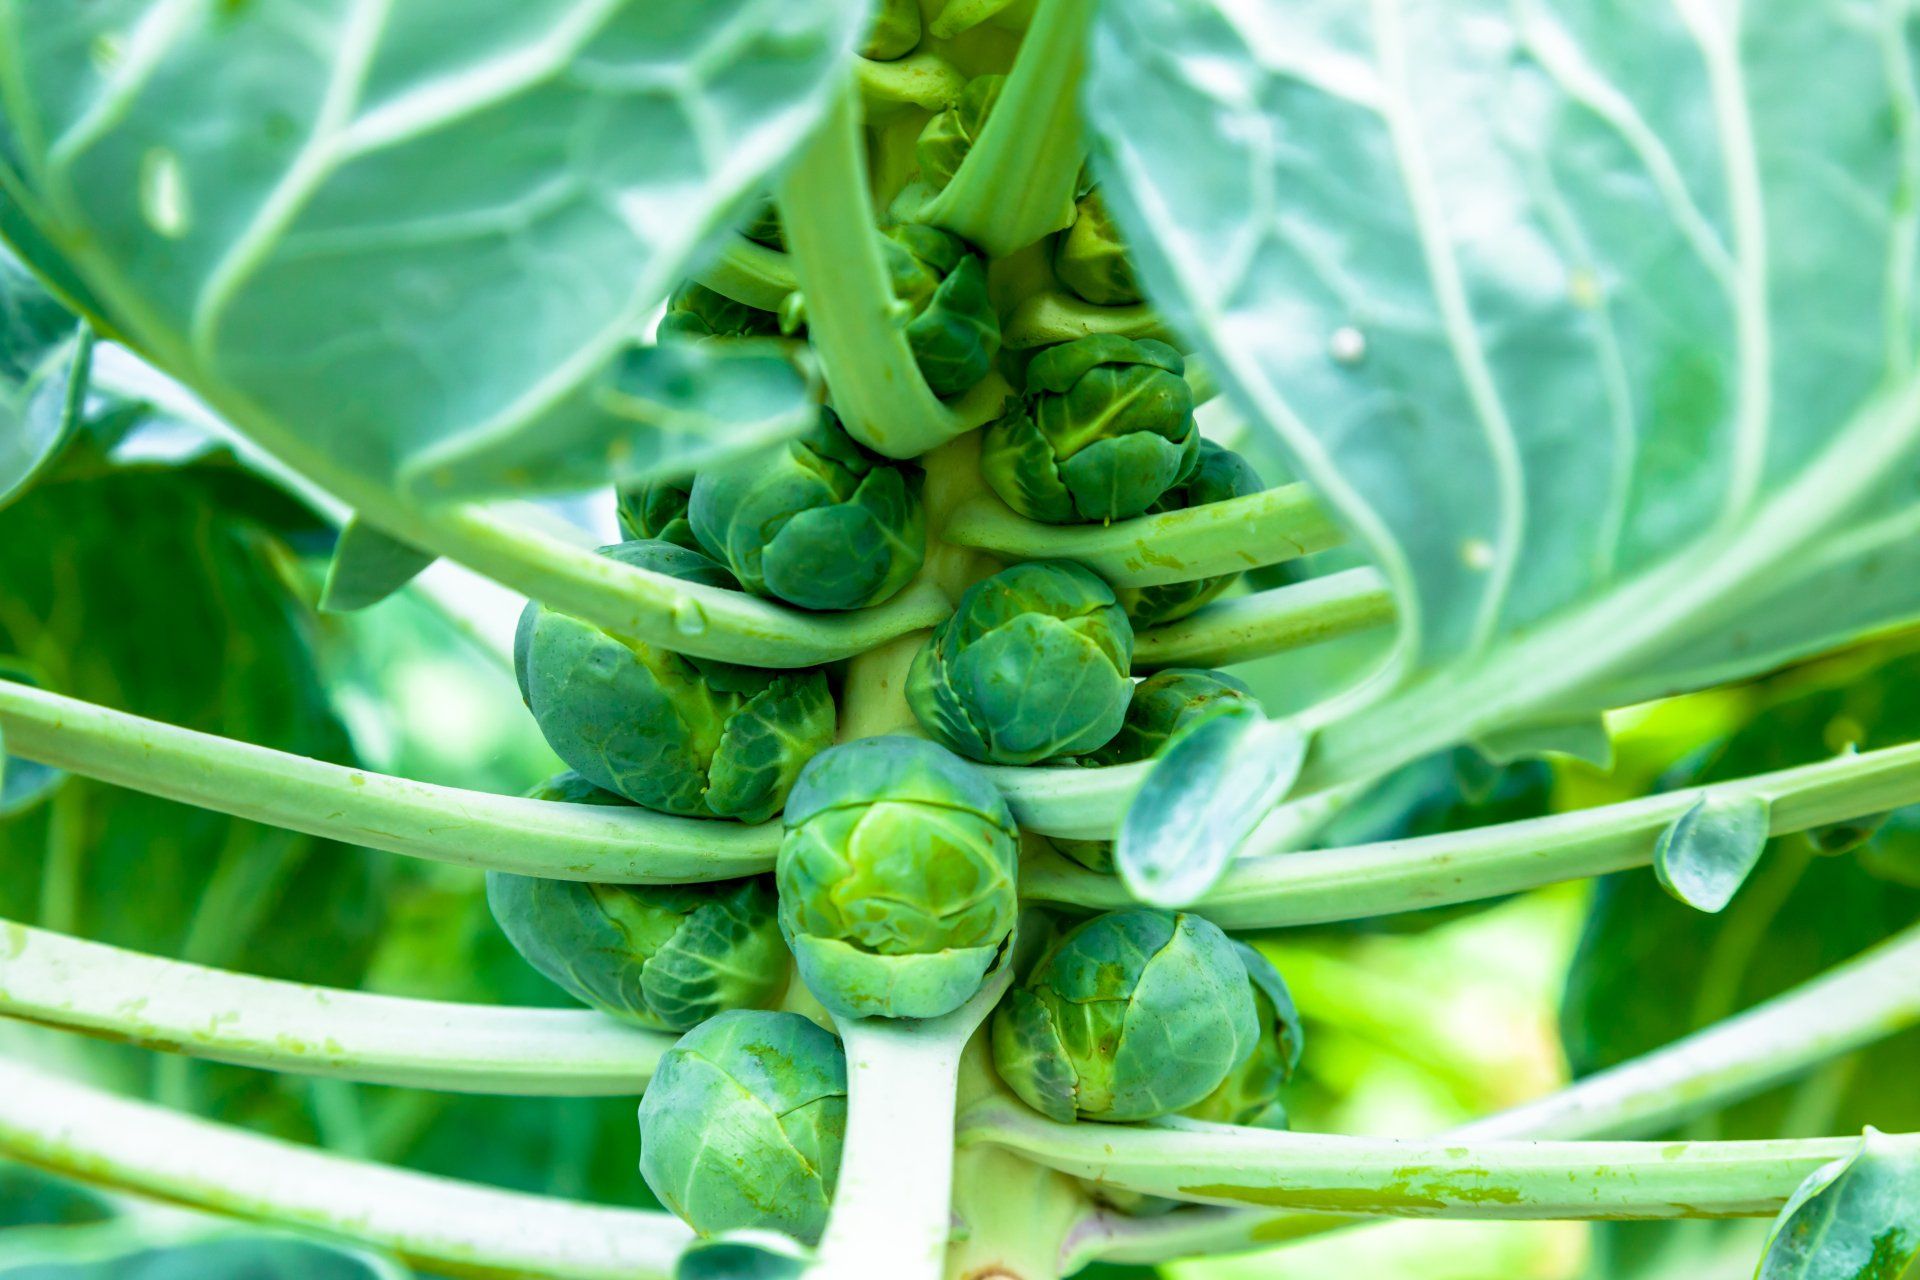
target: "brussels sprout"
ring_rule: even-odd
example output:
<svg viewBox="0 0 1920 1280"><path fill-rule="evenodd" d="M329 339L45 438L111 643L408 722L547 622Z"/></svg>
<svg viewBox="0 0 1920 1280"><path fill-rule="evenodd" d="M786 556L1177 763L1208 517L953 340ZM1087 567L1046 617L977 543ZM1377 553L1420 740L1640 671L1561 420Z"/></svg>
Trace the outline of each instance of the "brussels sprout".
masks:
<svg viewBox="0 0 1920 1280"><path fill-rule="evenodd" d="M784 234L777 203L771 195L765 195L757 200L739 230L744 237L767 247L785 251Z"/></svg>
<svg viewBox="0 0 1920 1280"><path fill-rule="evenodd" d="M833 738L836 712L823 674L817 671L768 671L677 654L656 646L617 638L535 602L523 613L516 638L515 665L523 698L553 751L590 782L653 810L692 816L761 821L777 813L802 765ZM736 587L725 570L700 554L665 542L635 541L602 548L602 553L622 563L712 587Z"/></svg>
<svg viewBox="0 0 1920 1280"><path fill-rule="evenodd" d="M922 18L918 0L881 0L859 54L865 58L881 61L889 61L903 57L917 47L922 35Z"/></svg>
<svg viewBox="0 0 1920 1280"><path fill-rule="evenodd" d="M686 476L621 487L617 494L617 514L621 530L629 540L661 540L695 551L700 550L687 518L687 509L693 481Z"/></svg>
<svg viewBox="0 0 1920 1280"><path fill-rule="evenodd" d="M494 918L515 948L537 971L582 1002L611 1015L650 1028L681 1032L726 1009L766 1008L778 1002L788 986L792 965L777 926L775 889L766 877L688 885L601 885L489 871L486 896Z"/></svg>
<svg viewBox="0 0 1920 1280"><path fill-rule="evenodd" d="M1015 565L973 585L962 596L954 614L940 624L912 662L905 695L920 724L933 738L973 759L1008 764L1025 764L1092 751L1111 739L1123 723L1131 690L1132 629L1108 585L1084 567L1067 562L1038 561Z"/></svg>
<svg viewBox="0 0 1920 1280"><path fill-rule="evenodd" d="M669 298L667 311L659 325L659 337L693 340L717 337L771 337L780 334L779 318L773 313L738 302L700 284L689 281L681 284Z"/></svg>
<svg viewBox="0 0 1920 1280"><path fill-rule="evenodd" d="M1287 1128L1287 1115L1278 1098L1282 1088L1292 1077L1302 1054L1303 1038L1300 1018L1282 976L1264 956L1243 941L1231 941L1245 968L1253 995L1260 1032L1251 1054L1210 1094L1181 1114L1210 1122L1276 1129Z"/></svg>
<svg viewBox="0 0 1920 1280"><path fill-rule="evenodd" d="M835 1036L797 1013L740 1010L721 1014L697 1026L663 1056L639 1106L641 1175L658 1200L703 1236L754 1228L780 1231L811 1245L821 1237L839 1169L846 1125L847 1085L844 1050Z"/></svg>
<svg viewBox="0 0 1920 1280"><path fill-rule="evenodd" d="M1083 196L1077 203L1075 220L1060 240L1055 253L1055 273L1064 285L1090 303L1111 307L1141 303L1142 296L1125 246L1098 191Z"/></svg>
<svg viewBox="0 0 1920 1280"><path fill-rule="evenodd" d="M1250 1056L1261 1033L1247 970L1224 932L1197 916L1138 909L1098 915L1064 934L995 1012L992 1023L993 1057L1001 1077L1030 1106L1056 1120L1134 1121L1163 1116L1197 1104L1214 1092Z"/></svg>
<svg viewBox="0 0 1920 1280"><path fill-rule="evenodd" d="M727 565L747 589L810 609L845 610L876 604L899 592L920 568L925 551L925 520L920 500L921 470L868 453L850 438L830 411L823 411L820 423L806 434L773 449L705 470L693 484L687 515L693 534L707 551Z"/></svg>
<svg viewBox="0 0 1920 1280"><path fill-rule="evenodd" d="M527 798L553 802L625 807L630 807L632 802L621 796L598 787L576 772L569 770L554 775L537 784L525 793Z"/></svg>
<svg viewBox="0 0 1920 1280"><path fill-rule="evenodd" d="M951 753L921 739L887 736L859 740L824 751L804 770L786 806L787 829L777 860L781 926L808 987L827 1009L844 1016L935 1017L951 1011L973 996L1010 937L1017 912L1017 832L1010 813L994 784Z"/></svg>
<svg viewBox="0 0 1920 1280"><path fill-rule="evenodd" d="M930 389L938 396L958 395L976 385L988 373L1001 342L999 319L988 297L985 269L981 259L959 238L929 225L909 224L891 228L881 242L893 293L906 309L905 331L915 360Z"/></svg>
<svg viewBox="0 0 1920 1280"><path fill-rule="evenodd" d="M971 149L1005 86L1007 76L995 74L978 76L970 80L954 103L928 120L916 144L916 153L921 179L936 191L948 185Z"/></svg>
<svg viewBox="0 0 1920 1280"><path fill-rule="evenodd" d="M1030 518L1055 524L1130 518L1144 512L1192 474L1199 458L1199 437L1181 355L1162 342L1096 334L1049 348L1033 358L1026 370L1027 395L1013 402L985 432L980 460L984 479L1009 506Z"/></svg>
<svg viewBox="0 0 1920 1280"><path fill-rule="evenodd" d="M1147 509L1149 513L1187 509L1257 493L1265 487L1257 473L1240 455L1202 438L1195 470L1184 482L1175 485ZM1215 577L1140 587L1116 588L1116 597L1139 627L1159 625L1186 617L1227 590L1239 575L1228 574Z"/></svg>
<svg viewBox="0 0 1920 1280"><path fill-rule="evenodd" d="M1147 760L1159 754L1174 735L1220 714L1242 709L1257 711L1260 706L1245 682L1223 672L1192 669L1166 669L1136 683L1120 729L1107 744L1083 757L1089 764L1114 765Z"/></svg>

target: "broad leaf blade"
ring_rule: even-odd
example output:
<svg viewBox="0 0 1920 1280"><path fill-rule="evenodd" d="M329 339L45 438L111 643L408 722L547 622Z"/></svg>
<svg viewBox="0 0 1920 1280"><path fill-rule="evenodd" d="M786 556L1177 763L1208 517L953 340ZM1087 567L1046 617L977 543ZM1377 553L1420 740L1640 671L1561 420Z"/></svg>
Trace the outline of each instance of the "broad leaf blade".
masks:
<svg viewBox="0 0 1920 1280"><path fill-rule="evenodd" d="M1660 883L1675 898L1702 911L1716 913L1724 909L1760 859L1769 839L1769 806L1762 797L1751 795L1728 796L1715 794L1704 796L1663 831L1657 840L1653 863Z"/></svg>
<svg viewBox="0 0 1920 1280"><path fill-rule="evenodd" d="M398 591L432 563L436 557L354 518L341 530L325 580L319 604L327 612L350 612L376 604Z"/></svg>
<svg viewBox="0 0 1920 1280"><path fill-rule="evenodd" d="M1903 9L1801 0L1636 10L1632 23L1597 1L1214 6L1187 0L1143 0L1102 8L1087 99L1108 200L1130 235L1149 294L1207 361L1241 414L1269 429L1391 578L1403 621L1397 692L1321 732L1315 781L1354 777L1498 725L1606 706L1624 672L1659 686L1705 666L1697 649L1722 643L1711 669L1721 679L1916 615L1915 589L1880 580L1836 621L1815 593L1779 594L1783 570L1914 518L1920 404L1912 362L1914 91Z"/></svg>
<svg viewBox="0 0 1920 1280"><path fill-rule="evenodd" d="M1219 713L1173 738L1129 808L1115 850L1116 867L1130 892L1143 902L1167 908L1182 907L1198 899L1215 884L1256 825L1292 788L1306 755L1307 740L1291 722L1270 721L1251 711Z"/></svg>
<svg viewBox="0 0 1920 1280"><path fill-rule="evenodd" d="M682 1253L675 1266L674 1280L797 1280L808 1273L811 1264L808 1252L794 1241L770 1231L739 1231L693 1242Z"/></svg>
<svg viewBox="0 0 1920 1280"><path fill-rule="evenodd" d="M571 444L596 412L585 390L817 118L865 13L855 0L791 5L775 0L536 0L502 6L245 4L135 2L46 6L0 3L6 113L0 152L25 213L108 307L115 326L244 429L294 438L352 474L389 479L426 451L517 437L524 457Z"/></svg>
<svg viewBox="0 0 1920 1280"><path fill-rule="evenodd" d="M1775 1222L1756 1280L1899 1280L1920 1257L1920 1152L1910 1139L1890 1138L1869 1128L1856 1154L1815 1171L1798 1190Z"/></svg>

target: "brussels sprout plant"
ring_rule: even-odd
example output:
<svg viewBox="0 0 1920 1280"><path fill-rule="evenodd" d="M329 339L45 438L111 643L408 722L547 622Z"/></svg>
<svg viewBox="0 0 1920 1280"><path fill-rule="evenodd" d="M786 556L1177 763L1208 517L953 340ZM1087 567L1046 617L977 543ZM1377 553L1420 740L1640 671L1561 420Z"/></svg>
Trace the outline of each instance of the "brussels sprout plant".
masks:
<svg viewBox="0 0 1920 1280"><path fill-rule="evenodd" d="M0 0L0 1120L0 1273L545 1276L571 1280L1062 1280L1071 1275L1319 1274L1313 1240L1337 1231L1370 1276L1756 1274L1763 1280L1893 1280L1920 1261L1920 322L1920 76L1911 6L1818 0L1682 6L1218 4L1185 0L605 0L594 5ZM1413 1271L1358 1227L1404 1217L1536 1223L1422 1241ZM1495 1252L1541 1229L1546 1259Z"/></svg>

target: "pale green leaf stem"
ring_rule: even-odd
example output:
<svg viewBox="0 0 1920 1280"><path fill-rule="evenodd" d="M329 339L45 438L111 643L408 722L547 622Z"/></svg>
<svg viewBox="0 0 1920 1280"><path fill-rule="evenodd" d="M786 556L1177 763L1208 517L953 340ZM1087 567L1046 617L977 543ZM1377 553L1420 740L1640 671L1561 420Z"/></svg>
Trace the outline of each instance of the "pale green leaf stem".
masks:
<svg viewBox="0 0 1920 1280"><path fill-rule="evenodd" d="M312 759L141 718L16 683L0 681L0 722L12 752L95 778L214 810L350 843L450 864L564 879L635 883L669 883L730 878L768 870L779 840L777 825L750 826L664 815L637 808L564 804L432 785Z"/></svg>
<svg viewBox="0 0 1920 1280"><path fill-rule="evenodd" d="M255 1068L368 1083L463 1092L552 1096L637 1096L676 1035L631 1028L591 1011L498 1007L386 996L256 977L152 956L0 920L0 1015L170 1052Z"/></svg>
<svg viewBox="0 0 1920 1280"><path fill-rule="evenodd" d="M1111 333L1134 339L1150 338L1181 346L1178 338L1149 306L1142 304L1126 306L1100 306L1066 293L1043 292L1026 299L1003 321L1003 342L1009 349L1028 349L1056 344L1095 334Z"/></svg>
<svg viewBox="0 0 1920 1280"><path fill-rule="evenodd" d="M947 542L988 552L1001 560L1069 559L1088 566L1114 586L1148 586L1217 576L1293 559L1338 545L1344 536L1303 484L1276 487L1242 497L1110 523L1064 526L1043 524L1020 517L992 494L973 499L956 511L942 533Z"/></svg>
<svg viewBox="0 0 1920 1280"><path fill-rule="evenodd" d="M1134 648L1134 670L1144 672L1171 667L1221 667L1313 645L1389 624L1396 618L1395 603L1378 572L1363 566L1210 604L1184 619L1138 634Z"/></svg>
<svg viewBox="0 0 1920 1280"><path fill-rule="evenodd" d="M535 1274L560 1280L670 1280L676 1256L693 1236L669 1214L597 1206L486 1187L333 1155L136 1101L0 1058L0 1154L89 1183L144 1194L220 1214L325 1232L360 1241L437 1272L504 1280Z"/></svg>
<svg viewBox="0 0 1920 1280"><path fill-rule="evenodd" d="M778 314L787 298L800 289L792 257L783 251L756 242L736 232L726 237L718 254L710 262L692 272L692 277L701 284L741 303Z"/></svg>
<svg viewBox="0 0 1920 1280"><path fill-rule="evenodd" d="M855 78L865 104L869 122L897 107L910 106L929 111L940 110L957 99L966 85L966 77L949 62L936 54L922 51L894 60L857 59L854 65Z"/></svg>
<svg viewBox="0 0 1920 1280"><path fill-rule="evenodd" d="M1277 928L1384 914L1468 901L1649 865L1661 831L1706 796L1756 796L1770 801L1769 832L1777 836L1920 802L1920 744L1905 744L1756 776L1539 818L1429 836L1323 850L1287 851L1298 833L1279 811L1247 841L1247 852L1193 909L1229 929ZM1048 859L1023 867L1022 892L1029 897L1099 910L1127 905L1125 893L1116 881Z"/></svg>
<svg viewBox="0 0 1920 1280"><path fill-rule="evenodd" d="M1472 1122L1446 1135L1474 1140L1630 1137L1656 1133L1804 1074L1830 1060L1871 1045L1920 1022L1920 927L1913 928L1779 996L1649 1053L1587 1077L1542 1098ZM1066 1272L1096 1257L1126 1262L1155 1263L1176 1258L1242 1251L1352 1225L1353 1219L1210 1207L1148 1220L1102 1212L1090 1216L1074 1235Z"/></svg>

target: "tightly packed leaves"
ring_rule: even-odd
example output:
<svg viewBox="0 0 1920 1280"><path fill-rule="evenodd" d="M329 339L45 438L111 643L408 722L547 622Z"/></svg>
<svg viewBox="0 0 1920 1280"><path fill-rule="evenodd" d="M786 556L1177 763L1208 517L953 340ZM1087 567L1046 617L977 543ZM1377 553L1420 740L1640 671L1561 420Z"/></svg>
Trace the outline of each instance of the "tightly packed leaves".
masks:
<svg viewBox="0 0 1920 1280"><path fill-rule="evenodd" d="M830 1010L843 1016L935 1017L957 1008L974 995L1010 937L1017 912L1017 828L999 791L978 771L935 744L913 738L886 736L864 739L825 751L805 769L786 806L786 831L777 859L780 923L809 990Z"/></svg>
<svg viewBox="0 0 1920 1280"><path fill-rule="evenodd" d="M1132 305L1143 300L1127 249L1097 190L1084 195L1077 203L1075 221L1060 238L1054 260L1055 273L1062 283L1086 301L1103 306Z"/></svg>
<svg viewBox="0 0 1920 1280"><path fill-rule="evenodd" d="M991 74L976 77L969 81L955 102L932 117L922 129L915 150L921 180L936 192L950 183L977 139L1006 84L1005 75Z"/></svg>
<svg viewBox="0 0 1920 1280"><path fill-rule="evenodd" d="M998 316L989 298L984 262L958 237L929 225L908 224L891 228L881 241L893 295L903 306L907 342L929 387L938 396L956 396L970 389L986 376L1000 348L1001 337Z"/></svg>

